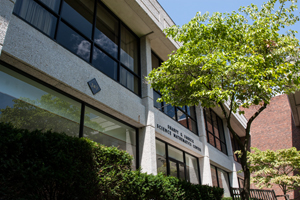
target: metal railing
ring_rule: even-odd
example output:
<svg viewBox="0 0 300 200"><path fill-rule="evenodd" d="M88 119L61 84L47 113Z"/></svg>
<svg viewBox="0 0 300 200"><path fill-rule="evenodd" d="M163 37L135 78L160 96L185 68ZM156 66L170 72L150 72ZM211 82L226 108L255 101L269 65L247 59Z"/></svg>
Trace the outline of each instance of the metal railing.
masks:
<svg viewBox="0 0 300 200"><path fill-rule="evenodd" d="M253 200L277 200L277 197L285 197L286 200L289 200L289 195L280 195L276 196L274 190L264 190L254 189L250 189L250 199ZM242 188L231 188L230 190L233 200L241 200L240 195L242 191Z"/></svg>

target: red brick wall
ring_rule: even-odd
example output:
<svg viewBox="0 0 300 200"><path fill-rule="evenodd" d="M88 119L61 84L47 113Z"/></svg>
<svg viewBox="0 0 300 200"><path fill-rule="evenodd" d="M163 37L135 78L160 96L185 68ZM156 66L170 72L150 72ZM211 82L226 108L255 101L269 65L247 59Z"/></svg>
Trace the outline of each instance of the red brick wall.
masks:
<svg viewBox="0 0 300 200"><path fill-rule="evenodd" d="M274 150L280 149L287 148L294 146L300 151L300 127L296 127L293 121L292 116L291 109L289 104L287 95L280 95L272 98L270 103L267 107L253 122L251 128L251 146L256 147L261 150L265 150L269 149ZM245 110L245 116L248 120L259 108L259 106L251 106L250 108ZM295 191L296 194L290 193L290 198L294 198L300 200L300 196L298 191ZM280 187L273 187L277 195L282 194Z"/></svg>

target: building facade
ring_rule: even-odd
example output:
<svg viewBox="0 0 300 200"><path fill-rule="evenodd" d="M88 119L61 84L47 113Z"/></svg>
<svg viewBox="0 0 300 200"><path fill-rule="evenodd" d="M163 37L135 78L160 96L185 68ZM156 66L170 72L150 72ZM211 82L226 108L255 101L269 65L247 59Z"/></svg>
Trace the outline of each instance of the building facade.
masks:
<svg viewBox="0 0 300 200"><path fill-rule="evenodd" d="M169 54L180 47L180 44L165 36L162 30L175 24L156 0L8 0L0 0L0 121L13 123L17 128L36 129L59 131L75 137L86 137L108 146L116 146L130 153L134 158L132 169L140 168L145 172L155 174L159 172L184 179L196 184L214 185L225 189L225 196L229 196L229 187L238 187L244 175L236 173L242 168L232 151L236 148L228 130L220 108L204 109L200 106L188 107L178 107L156 102L160 95L158 91L154 91L144 79L152 69L158 67L162 61L167 60ZM244 130L247 122L244 116L234 114L232 121L233 126L240 136L244 137Z"/></svg>

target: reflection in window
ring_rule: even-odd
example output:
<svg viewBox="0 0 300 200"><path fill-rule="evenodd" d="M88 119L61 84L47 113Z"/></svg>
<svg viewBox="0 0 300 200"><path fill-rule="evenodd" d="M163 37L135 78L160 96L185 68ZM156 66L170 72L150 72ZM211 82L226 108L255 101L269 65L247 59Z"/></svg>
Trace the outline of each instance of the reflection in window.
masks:
<svg viewBox="0 0 300 200"><path fill-rule="evenodd" d="M215 112L210 109L204 108L203 110L205 118L205 124L207 135L207 139L208 143L215 147L227 155L227 149L226 145L224 132L222 119L218 116L217 116Z"/></svg>
<svg viewBox="0 0 300 200"><path fill-rule="evenodd" d="M136 73L138 73L137 57L138 55L138 44L136 39L132 33L127 29L123 26L121 28L121 62L128 68Z"/></svg>
<svg viewBox="0 0 300 200"><path fill-rule="evenodd" d="M199 173L198 166L197 162L198 162L197 158L194 157L189 155L190 154L185 154L186 158L185 157L186 163L187 178L187 182L188 181L194 184L198 184L200 183L199 176L200 178Z"/></svg>
<svg viewBox="0 0 300 200"><path fill-rule="evenodd" d="M62 12L61 17L82 33L89 38L91 38L92 34L92 29L94 5L93 1L89 1L84 4L80 1L76 0L65 0L62 8Z"/></svg>
<svg viewBox="0 0 300 200"><path fill-rule="evenodd" d="M162 173L166 175L167 175L167 168L166 159L165 144L162 142L158 140L156 140L156 151L157 167L157 173Z"/></svg>
<svg viewBox="0 0 300 200"><path fill-rule="evenodd" d="M0 74L0 122L11 122L15 127L31 130L39 129L45 131L50 130L58 132L64 132L69 135L78 137L79 133L79 128L81 104L36 82L0 65L1 69Z"/></svg>
<svg viewBox="0 0 300 200"><path fill-rule="evenodd" d="M90 42L89 42L66 25L63 23L60 24L60 28L58 31L57 41L63 46L70 50L72 52L76 54L80 57L86 61L89 61L90 57L90 52L91 46Z"/></svg>
<svg viewBox="0 0 300 200"><path fill-rule="evenodd" d="M94 40L96 44L97 44L108 53L114 57L114 58L118 58L118 44L119 38L118 34L119 30L119 23L117 19L111 14L107 11L105 9L100 3L98 3L97 12L97 16L95 33Z"/></svg>
<svg viewBox="0 0 300 200"><path fill-rule="evenodd" d="M230 192L229 177L228 173L223 170L212 165L211 166L211 172L213 184L213 186L219 187L224 189L224 197L230 197Z"/></svg>
<svg viewBox="0 0 300 200"><path fill-rule="evenodd" d="M18 16L32 25L56 41L64 47L87 62L92 64L94 67L121 84L138 95L140 95L140 90L141 80L139 67L139 38L133 33L102 3L98 0L95 9L95 0L38 0L17 0L14 10L14 14ZM97 13L94 12L96 8Z"/></svg>
<svg viewBox="0 0 300 200"><path fill-rule="evenodd" d="M94 141L102 144L106 146L114 146L120 148L118 149L126 150L129 154L133 155L134 159L132 164L134 169L136 169L135 163L136 155L136 130L124 124L105 115L91 108L86 106L85 112L84 123L84 137L87 137Z"/></svg>
<svg viewBox="0 0 300 200"><path fill-rule="evenodd" d="M157 169L157 173L162 172L163 174L172 176L177 177L183 180L186 180L194 184L200 184L200 179L198 163L198 159L168 144L157 139L156 140L156 147ZM167 147L167 152L166 150Z"/></svg>
<svg viewBox="0 0 300 200"><path fill-rule="evenodd" d="M104 73L108 76L115 80L117 80L118 68L118 63L116 62L100 50L98 48L94 48L93 59L92 64L98 69Z"/></svg>

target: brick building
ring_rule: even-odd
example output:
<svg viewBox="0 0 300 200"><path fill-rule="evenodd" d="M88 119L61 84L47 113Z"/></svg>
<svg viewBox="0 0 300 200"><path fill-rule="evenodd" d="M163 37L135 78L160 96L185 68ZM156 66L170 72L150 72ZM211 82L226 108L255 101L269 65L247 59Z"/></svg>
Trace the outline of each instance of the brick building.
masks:
<svg viewBox="0 0 300 200"><path fill-rule="evenodd" d="M300 151L300 127L295 124L294 116L296 115L292 111L295 106L295 100L298 94L294 95L286 96L288 95L282 95L272 98L270 103L267 107L254 121L251 128L251 146L256 147L261 150L268 150L266 149L275 150L282 149L286 148L295 147ZM252 115L259 107L257 106L253 106L246 110L245 111L245 116L248 120ZM295 191L295 192L289 194L291 199L300 199L299 192ZM280 187L274 187L275 191L277 195L282 194Z"/></svg>

